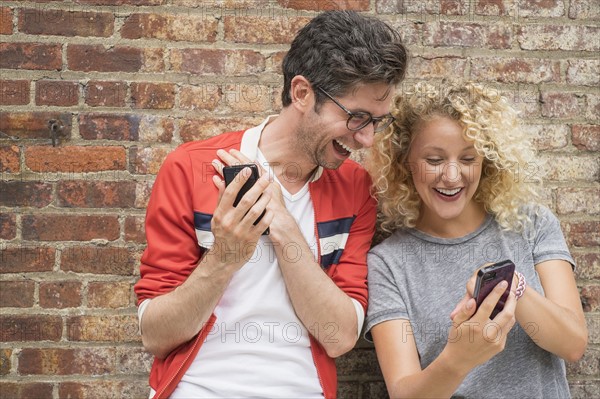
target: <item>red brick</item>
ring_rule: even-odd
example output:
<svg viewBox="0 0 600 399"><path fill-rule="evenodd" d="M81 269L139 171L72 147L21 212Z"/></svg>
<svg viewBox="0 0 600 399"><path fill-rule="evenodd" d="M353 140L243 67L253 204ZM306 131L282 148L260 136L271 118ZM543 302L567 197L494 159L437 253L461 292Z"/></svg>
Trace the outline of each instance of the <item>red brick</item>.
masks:
<svg viewBox="0 0 600 399"><path fill-rule="evenodd" d="M578 279L600 279L600 253L572 253L573 257L576 264L576 274Z"/></svg>
<svg viewBox="0 0 600 399"><path fill-rule="evenodd" d="M568 143L569 130L568 126L561 124L537 124L535 125L522 125L521 128L524 132L526 136L528 136L534 145L538 150L542 150L562 148L566 147Z"/></svg>
<svg viewBox="0 0 600 399"><path fill-rule="evenodd" d="M458 74L465 70L468 62L466 59L455 57L427 57L415 56L408 65L408 74L411 76L418 76L422 78L441 78ZM402 84L402 88L409 91L413 84L407 85Z"/></svg>
<svg viewBox="0 0 600 399"><path fill-rule="evenodd" d="M131 14L125 21L121 31L121 37L129 39L151 38L172 41L215 42L217 34L217 27L218 23L217 19L209 15L190 16L180 15L138 14Z"/></svg>
<svg viewBox="0 0 600 399"><path fill-rule="evenodd" d="M317 11L338 10L368 11L370 6L370 0L330 0L326 1L318 0L276 0L283 8L289 8L299 10L312 10Z"/></svg>
<svg viewBox="0 0 600 399"><path fill-rule="evenodd" d="M60 44L24 43L0 43L0 68L13 69L46 70L61 70L62 66L62 52Z"/></svg>
<svg viewBox="0 0 600 399"><path fill-rule="evenodd" d="M77 105L79 100L79 86L78 82L70 81L53 81L36 81L36 105L72 106Z"/></svg>
<svg viewBox="0 0 600 399"><path fill-rule="evenodd" d="M600 151L600 125L574 125L572 128L572 141L574 146L581 150L594 151Z"/></svg>
<svg viewBox="0 0 600 399"><path fill-rule="evenodd" d="M541 118L541 107L540 94L537 86L516 84L516 87L501 88L502 95L506 97L510 105L520 112L520 117L525 120L529 118Z"/></svg>
<svg viewBox="0 0 600 399"><path fill-rule="evenodd" d="M278 51L270 54L266 58L266 65L265 72L273 73L281 75L283 74L282 67L283 60L287 52L282 51Z"/></svg>
<svg viewBox="0 0 600 399"><path fill-rule="evenodd" d="M104 316L76 316L68 317L67 324L67 333L69 341L86 341L109 342L117 342L121 343L128 342L142 342L138 332L138 324L137 315L106 315Z"/></svg>
<svg viewBox="0 0 600 399"><path fill-rule="evenodd" d="M20 170L20 147L12 145L14 146L0 146L0 173L18 173Z"/></svg>
<svg viewBox="0 0 600 399"><path fill-rule="evenodd" d="M127 380L104 380L95 378L89 381L65 382L59 382L58 398L77 398L86 399L109 398L147 398L149 390L147 374L136 378L129 375Z"/></svg>
<svg viewBox="0 0 600 399"><path fill-rule="evenodd" d="M170 109L174 107L175 101L175 85L168 83L138 83L136 82L131 84L131 97L135 108L160 109Z"/></svg>
<svg viewBox="0 0 600 399"><path fill-rule="evenodd" d="M597 20L600 16L600 6L596 0L578 0L571 2L568 14L569 18L576 19L593 19Z"/></svg>
<svg viewBox="0 0 600 399"><path fill-rule="evenodd" d="M13 213L0 213L0 239L9 240L13 240L16 236L16 215Z"/></svg>
<svg viewBox="0 0 600 399"><path fill-rule="evenodd" d="M126 165L125 154L125 149L122 147L111 146L63 147L32 146L25 149L25 162L28 168L37 172L93 172L111 170L124 170Z"/></svg>
<svg viewBox="0 0 600 399"><path fill-rule="evenodd" d="M11 35L13 32L13 10L8 7L0 7L0 35Z"/></svg>
<svg viewBox="0 0 600 399"><path fill-rule="evenodd" d="M600 214L600 187L583 188L566 187L556 189L556 209L558 214L568 214L585 212L588 215Z"/></svg>
<svg viewBox="0 0 600 399"><path fill-rule="evenodd" d="M167 148L146 147L142 148L136 147L131 147L129 153L130 164L129 169L130 172L136 174L157 174L160 167L171 149Z"/></svg>
<svg viewBox="0 0 600 399"><path fill-rule="evenodd" d="M71 134L71 113L45 112L0 112L0 130L7 135L30 139L44 139L48 140L50 138L49 121L52 120L58 121L62 128L57 135L64 138L70 138Z"/></svg>
<svg viewBox="0 0 600 399"><path fill-rule="evenodd" d="M600 84L600 60L583 60L569 60L569 66L567 69L567 83L575 85L590 86L598 87Z"/></svg>
<svg viewBox="0 0 600 399"><path fill-rule="evenodd" d="M477 81L490 81L508 83L532 83L536 84L544 82L560 82L560 65L558 61L520 58L516 59L496 57L491 58L479 58L471 59L471 79Z"/></svg>
<svg viewBox="0 0 600 399"><path fill-rule="evenodd" d="M222 91L220 85L213 83L198 84L200 85L182 87L180 93L180 108L188 110L207 110L214 111L218 105L222 97Z"/></svg>
<svg viewBox="0 0 600 399"><path fill-rule="evenodd" d="M125 240L142 244L146 244L145 229L145 217L141 216L127 216L125 220Z"/></svg>
<svg viewBox="0 0 600 399"><path fill-rule="evenodd" d="M487 15L500 16L515 15L515 3L511 0L478 0L475 6L475 15Z"/></svg>
<svg viewBox="0 0 600 399"><path fill-rule="evenodd" d="M100 13L89 11L70 11L55 9L36 8L34 9L21 9L19 15L18 28L20 32L36 35L82 36L86 37L90 36L105 37L112 36L115 17L112 13Z"/></svg>
<svg viewBox="0 0 600 399"><path fill-rule="evenodd" d="M566 222L562 223L563 232L569 246L592 248L597 248L600 244L600 221L588 220L590 221L572 222Z"/></svg>
<svg viewBox="0 0 600 399"><path fill-rule="evenodd" d="M142 67L142 49L138 48L120 46L116 46L112 48L107 48L101 45L82 45L70 44L67 49L68 68L71 70L88 72L92 71L105 72L138 72Z"/></svg>
<svg viewBox="0 0 600 399"><path fill-rule="evenodd" d="M89 208L127 208L134 207L136 182L132 181L109 181L70 180L57 182L57 198L58 206L66 207Z"/></svg>
<svg viewBox="0 0 600 399"><path fill-rule="evenodd" d="M571 93L549 92L544 92L541 94L542 108L542 115L546 117L555 118L566 118L568 119L577 117L580 113L580 107L577 95Z"/></svg>
<svg viewBox="0 0 600 399"><path fill-rule="evenodd" d="M88 285L88 307L93 308L106 308L113 309L127 307L131 305L131 288L130 283L124 282L90 282Z"/></svg>
<svg viewBox="0 0 600 399"><path fill-rule="evenodd" d="M517 6L518 8L518 17L524 18L535 17L539 18L544 17L560 17L565 15L564 0L520 0Z"/></svg>
<svg viewBox="0 0 600 399"><path fill-rule="evenodd" d="M98 347L96 348L64 349L60 348L24 348L18 355L18 373L22 375L103 375L111 373L115 357L115 348Z"/></svg>
<svg viewBox="0 0 600 399"><path fill-rule="evenodd" d="M583 155L567 155L547 153L543 153L540 157L547 166L546 171L548 172L543 176L547 180L552 181L573 182L578 181L591 182L596 181L600 176L600 160L596 157ZM539 173L532 165L528 165L528 169L525 173L531 175Z"/></svg>
<svg viewBox="0 0 600 399"><path fill-rule="evenodd" d="M25 105L30 103L30 80L0 80L0 105Z"/></svg>
<svg viewBox="0 0 600 399"><path fill-rule="evenodd" d="M595 120L600 122L600 95L592 94L588 94L584 97L586 97L586 112L585 117L591 120Z"/></svg>
<svg viewBox="0 0 600 399"><path fill-rule="evenodd" d="M243 112L260 113L269 109L273 101L273 88L265 85L253 84L237 83L235 84L227 84L222 87L224 105L228 107L235 112Z"/></svg>
<svg viewBox="0 0 600 399"><path fill-rule="evenodd" d="M226 50L202 49L173 49L171 52L171 57L170 61L172 69L177 72L187 72L200 75L252 75L265 71L265 57L256 51L248 50L238 50L234 51Z"/></svg>
<svg viewBox="0 0 600 399"><path fill-rule="evenodd" d="M52 200L52 185L53 184L33 181L0 181L0 206L15 207L34 207L41 208L49 205Z"/></svg>
<svg viewBox="0 0 600 399"><path fill-rule="evenodd" d="M165 64L164 57L165 51L161 48L144 48L142 52L142 67L141 71L146 72L165 72Z"/></svg>
<svg viewBox="0 0 600 399"><path fill-rule="evenodd" d="M61 281L59 282L41 282L39 288L39 305L43 308L68 308L79 307L81 304L81 297L82 283L78 281Z"/></svg>
<svg viewBox="0 0 600 399"><path fill-rule="evenodd" d="M181 139L185 142L196 140L203 140L228 131L235 131L247 129L260 123L263 118L258 116L251 116L247 117L209 117L194 119L185 119L180 121L179 132Z"/></svg>
<svg viewBox="0 0 600 399"><path fill-rule="evenodd" d="M489 25L484 25L476 23L454 22L433 22L425 25L424 28L423 40L425 45L436 47L478 47L497 49L506 49L511 47L512 34L511 27L497 24Z"/></svg>
<svg viewBox="0 0 600 399"><path fill-rule="evenodd" d="M37 272L52 271L55 263L55 248L35 246L35 247L19 246L21 247L1 247L0 256L0 273L16 273Z"/></svg>
<svg viewBox="0 0 600 399"><path fill-rule="evenodd" d="M80 134L84 139L93 140L137 141L139 137L139 127L141 116L133 114L79 114L79 126Z"/></svg>
<svg viewBox="0 0 600 399"><path fill-rule="evenodd" d="M578 85L592 86L597 88L600 84L600 60L596 59L577 59L577 60L568 60L567 77L567 81L569 84Z"/></svg>
<svg viewBox="0 0 600 399"><path fill-rule="evenodd" d="M24 281L0 281L0 307L10 307L27 308L33 306L34 298L35 282L28 280Z"/></svg>
<svg viewBox="0 0 600 399"><path fill-rule="evenodd" d="M149 373L154 357L142 348L136 347L131 348L127 347L117 348L117 373L127 375L145 374Z"/></svg>
<svg viewBox="0 0 600 399"><path fill-rule="evenodd" d="M517 28L517 38L522 50L560 50L587 51L596 52L600 50L600 41L596 40L589 40L589 38L596 37L600 34L600 27L579 25L577 26L552 25L531 24L533 25L523 25Z"/></svg>
<svg viewBox="0 0 600 399"><path fill-rule="evenodd" d="M127 82L104 81L90 80L85 87L85 101L87 105L94 107L102 106L103 107L124 107L127 94Z"/></svg>
<svg viewBox="0 0 600 399"><path fill-rule="evenodd" d="M53 399L53 383L21 382L15 383L17 382L0 381L0 390L3 398L35 399Z"/></svg>
<svg viewBox="0 0 600 399"><path fill-rule="evenodd" d="M10 349L0 349L0 375L8 375L11 369L11 360L12 350ZM4 389L1 389L0 391L4 393Z"/></svg>
<svg viewBox="0 0 600 399"><path fill-rule="evenodd" d="M6 315L2 314L0 317L0 334L2 342L48 341L59 341L62 336L63 325L61 316L31 315Z"/></svg>
<svg viewBox="0 0 600 399"><path fill-rule="evenodd" d="M118 6L123 5L133 5L137 6L144 5L153 6L166 4L167 0L74 0L75 3L83 4L96 5Z"/></svg>
<svg viewBox="0 0 600 399"><path fill-rule="evenodd" d="M103 239L111 241L118 239L120 230L118 216L98 215L47 214L37 214L35 215L25 215L22 217L23 229L22 234L24 239L28 240L51 241L89 241L93 239Z"/></svg>
<svg viewBox="0 0 600 399"><path fill-rule="evenodd" d="M311 18L305 17L293 17L273 16L269 18L264 17L246 16L224 16L224 39L229 42L242 43L281 44L289 44L293 39L297 31L309 22Z"/></svg>
<svg viewBox="0 0 600 399"><path fill-rule="evenodd" d="M434 15L437 19L441 15L464 15L469 14L471 3L462 1L452 0L428 1L424 2L418 1L378 0L376 5L378 13L384 13L401 14L414 13L424 15L424 19L428 15Z"/></svg>
<svg viewBox="0 0 600 399"><path fill-rule="evenodd" d="M165 118L152 115L143 115L139 127L139 140L141 141L155 143L171 143L175 129L175 122L173 118Z"/></svg>
<svg viewBox="0 0 600 399"><path fill-rule="evenodd" d="M584 312L597 312L600 308L600 286L596 285L589 285L581 288L581 296Z"/></svg>
<svg viewBox="0 0 600 399"><path fill-rule="evenodd" d="M143 209L147 208L148 203L151 193L154 182L153 179L149 181L141 181L137 183L136 190L136 198L135 207L138 208Z"/></svg>
<svg viewBox="0 0 600 399"><path fill-rule="evenodd" d="M61 270L79 273L105 274L126 275L132 275L134 271L134 267L137 266L136 261L131 251L126 248L110 247L70 247L63 250L61 254Z"/></svg>
<svg viewBox="0 0 600 399"><path fill-rule="evenodd" d="M574 375L589 376L594 378L600 374L600 349L589 345L582 358L578 362L574 363L566 363L567 375ZM581 396L584 398L592 398L596 396L592 395L590 396Z"/></svg>
<svg viewBox="0 0 600 399"><path fill-rule="evenodd" d="M388 21L389 25L400 34L403 44L407 46L418 46L422 44L423 28L423 24L419 23L415 21L408 21L404 18L399 18Z"/></svg>

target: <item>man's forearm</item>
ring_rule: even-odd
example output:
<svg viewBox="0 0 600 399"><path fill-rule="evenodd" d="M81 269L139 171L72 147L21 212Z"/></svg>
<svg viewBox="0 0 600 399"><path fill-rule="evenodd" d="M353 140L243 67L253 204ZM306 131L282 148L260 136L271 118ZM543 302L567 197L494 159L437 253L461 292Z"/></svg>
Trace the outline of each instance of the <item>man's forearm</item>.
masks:
<svg viewBox="0 0 600 399"><path fill-rule="evenodd" d="M150 302L141 319L142 340L145 348L159 358L164 358L175 348L193 338L202 328L207 321L230 281L236 269L223 264L217 253L209 251L185 282L170 293L156 297Z"/></svg>
<svg viewBox="0 0 600 399"><path fill-rule="evenodd" d="M278 261L294 310L306 328L323 346L330 357L337 357L352 349L358 338L357 318L355 308L350 297L338 287L314 260L313 254L298 228L290 226L278 239L278 245L274 245ZM299 248L300 255L291 260L283 253L288 243L292 243Z"/></svg>

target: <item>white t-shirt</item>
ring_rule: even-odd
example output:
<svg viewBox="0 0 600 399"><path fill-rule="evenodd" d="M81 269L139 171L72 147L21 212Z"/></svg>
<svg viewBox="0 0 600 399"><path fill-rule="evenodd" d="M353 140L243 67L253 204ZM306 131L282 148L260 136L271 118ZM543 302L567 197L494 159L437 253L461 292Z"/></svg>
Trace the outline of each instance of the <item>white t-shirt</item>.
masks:
<svg viewBox="0 0 600 399"><path fill-rule="evenodd" d="M323 394L310 348L309 333L295 313L269 236L262 236L252 258L234 276L214 310L217 320L193 361L170 398L215 397L323 398ZM295 219L315 258L318 254L313 205L311 200L307 183L301 190L292 195L282 185L282 191L286 207ZM298 245L290 244L284 248L283 254L291 261L300 257ZM364 321L364 313L361 305L353 299L358 318L357 337ZM260 150L256 161L277 180ZM148 301L140 306L140 320Z"/></svg>

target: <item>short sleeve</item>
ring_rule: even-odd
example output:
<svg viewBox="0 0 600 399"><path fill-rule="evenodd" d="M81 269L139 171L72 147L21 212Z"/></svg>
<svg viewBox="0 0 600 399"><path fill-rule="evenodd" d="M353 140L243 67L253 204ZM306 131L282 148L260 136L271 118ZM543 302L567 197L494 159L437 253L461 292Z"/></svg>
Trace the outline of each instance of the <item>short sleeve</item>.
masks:
<svg viewBox="0 0 600 399"><path fill-rule="evenodd" d="M533 231L526 232L532 246L533 261L535 265L548 260L564 260L568 262L575 268L575 263L570 253L567 245L557 217L546 207L541 206L532 211L531 218L533 221Z"/></svg>
<svg viewBox="0 0 600 399"><path fill-rule="evenodd" d="M370 331L372 327L385 321L400 319L409 319L407 308L393 274L388 265L381 257L371 251L367 256L368 272L369 300L364 338L372 342Z"/></svg>

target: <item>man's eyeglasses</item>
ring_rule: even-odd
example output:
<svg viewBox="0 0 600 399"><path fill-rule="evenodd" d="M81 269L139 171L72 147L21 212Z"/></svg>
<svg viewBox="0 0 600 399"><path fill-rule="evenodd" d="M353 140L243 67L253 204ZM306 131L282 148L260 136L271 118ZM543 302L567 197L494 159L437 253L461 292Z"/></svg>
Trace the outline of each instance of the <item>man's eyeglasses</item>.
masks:
<svg viewBox="0 0 600 399"><path fill-rule="evenodd" d="M391 124L395 119L392 115L388 114L381 117L373 117L369 112L351 112L341 104L328 93L320 87L316 88L330 99L348 115L348 117L346 125L349 130L353 131L357 131L362 129L371 123L374 125L374 132L381 132Z"/></svg>

